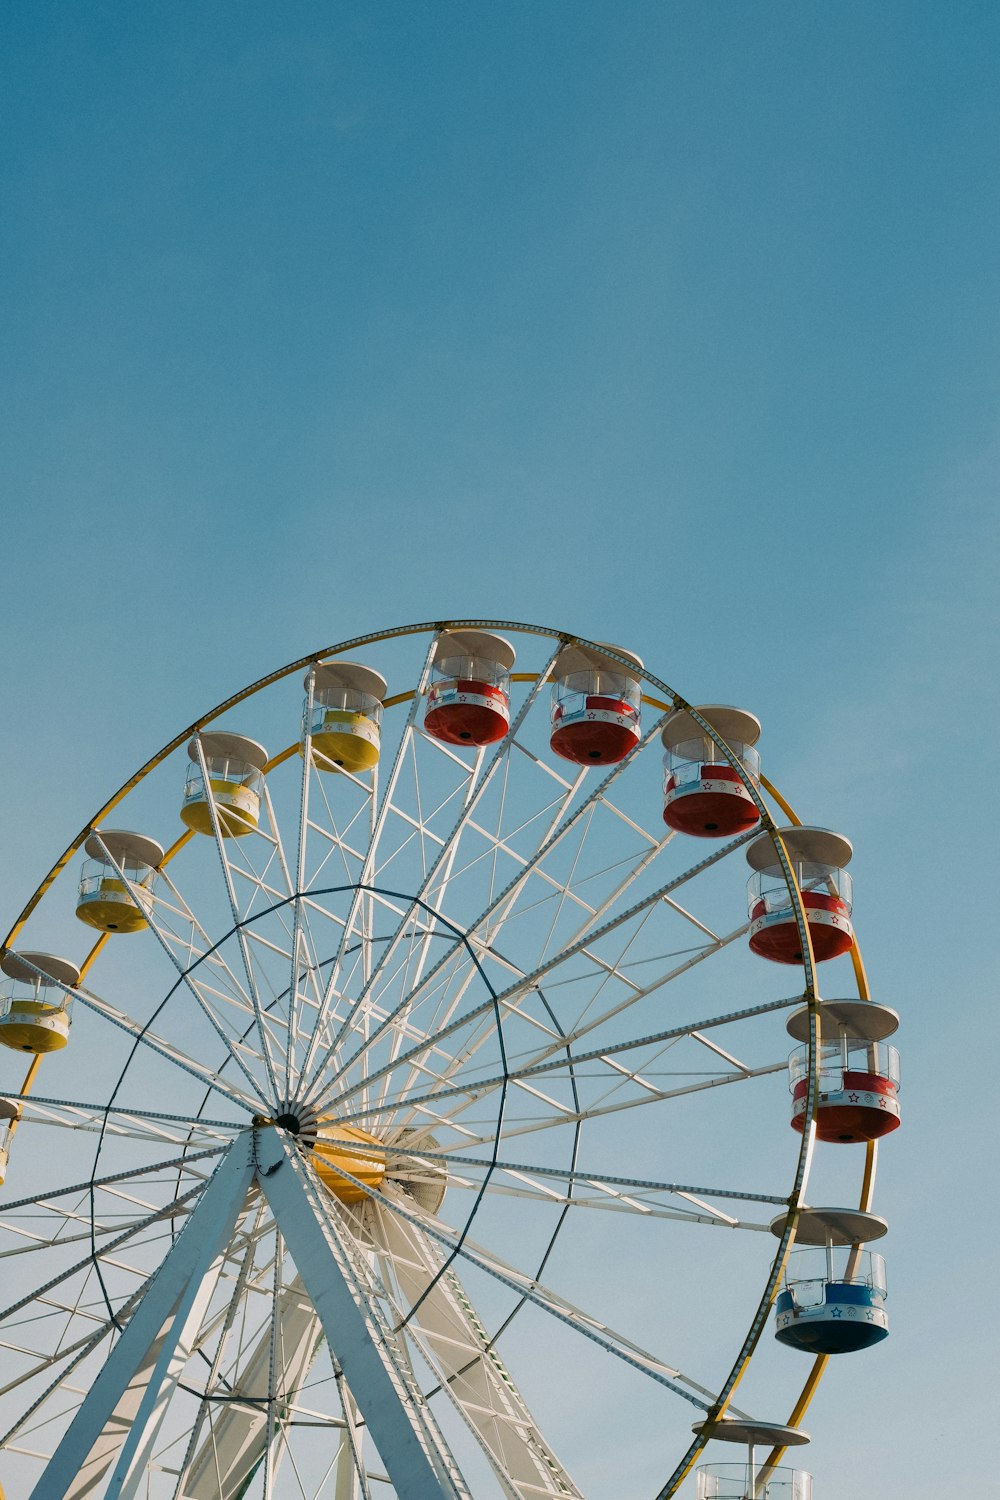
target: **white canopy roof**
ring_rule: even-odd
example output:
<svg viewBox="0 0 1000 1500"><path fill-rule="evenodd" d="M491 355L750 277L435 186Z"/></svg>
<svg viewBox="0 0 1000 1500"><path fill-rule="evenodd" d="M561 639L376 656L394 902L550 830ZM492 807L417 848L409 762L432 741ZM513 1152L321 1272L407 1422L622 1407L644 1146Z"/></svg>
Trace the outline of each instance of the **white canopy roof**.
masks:
<svg viewBox="0 0 1000 1500"><path fill-rule="evenodd" d="M565 646L559 653L552 667L551 676L555 679L561 679L576 673L602 669L619 674L633 680L640 680L643 666L642 659L634 653L616 644L601 642L595 647L575 643ZM600 645L628 659L630 666L626 666L610 658L600 650Z"/></svg>
<svg viewBox="0 0 1000 1500"><path fill-rule="evenodd" d="M810 1436L799 1428L747 1418L725 1417L716 1423L698 1422L692 1424L692 1431L699 1435L706 1431L711 1439L740 1444L746 1446L799 1446L809 1443Z"/></svg>
<svg viewBox="0 0 1000 1500"><path fill-rule="evenodd" d="M800 1212L796 1230L795 1243L801 1246L849 1245L879 1239L888 1232L888 1222L880 1216L853 1209L829 1207L803 1208ZM786 1211L777 1216L769 1226L772 1233L780 1239L788 1216Z"/></svg>
<svg viewBox="0 0 1000 1500"><path fill-rule="evenodd" d="M240 760L259 770L263 770L269 757L265 748L252 740L229 731L202 731L200 738L205 756ZM188 755L192 761L198 763L197 736L188 743Z"/></svg>
<svg viewBox="0 0 1000 1500"><path fill-rule="evenodd" d="M851 842L844 836L830 830L812 826L789 826L776 829L784 844L790 859L842 869L849 863L853 853ZM752 869L759 871L780 869L780 863L770 835L764 832L746 847L746 858Z"/></svg>
<svg viewBox="0 0 1000 1500"><path fill-rule="evenodd" d="M479 657L496 663L507 671L513 666L516 656L515 648L505 638L489 632L470 629L443 630L434 642L433 658L435 662L454 656Z"/></svg>
<svg viewBox="0 0 1000 1500"><path fill-rule="evenodd" d="M761 733L761 725L756 716L746 710L725 705L710 704L706 705L695 705L695 709L728 744L739 743L747 745L755 745ZM661 733L662 741L667 751L695 739L705 739L704 730L685 710L678 710L667 720Z"/></svg>
<svg viewBox="0 0 1000 1500"><path fill-rule="evenodd" d="M53 955L25 950L19 954L12 951L5 952L0 960L0 966L5 974L16 980L31 983L37 982L41 973L43 983L47 980L74 988L78 985L80 978L80 969L70 961Z"/></svg>
<svg viewBox="0 0 1000 1500"><path fill-rule="evenodd" d="M894 1033L898 1029L899 1017L896 1011L887 1006L858 999L828 999L820 1002L820 1019L821 1037L824 1042L834 1040L842 1033L849 1038L870 1042L880 1041ZM809 1009L805 1006L792 1013L786 1021L786 1029L793 1038L801 1042L808 1041Z"/></svg>
<svg viewBox="0 0 1000 1500"><path fill-rule="evenodd" d="M387 683L380 673L364 665L348 661L334 660L328 662L316 663L303 682L308 690L310 675L314 675L314 687L319 690L330 689L347 689L362 692L382 701L386 695Z"/></svg>
<svg viewBox="0 0 1000 1500"><path fill-rule="evenodd" d="M164 849L158 842L141 834L119 829L101 829L93 832L88 838L84 846L86 854L94 858L103 859L105 850L119 866L126 862L136 862L145 864L154 868L158 867L164 856Z"/></svg>

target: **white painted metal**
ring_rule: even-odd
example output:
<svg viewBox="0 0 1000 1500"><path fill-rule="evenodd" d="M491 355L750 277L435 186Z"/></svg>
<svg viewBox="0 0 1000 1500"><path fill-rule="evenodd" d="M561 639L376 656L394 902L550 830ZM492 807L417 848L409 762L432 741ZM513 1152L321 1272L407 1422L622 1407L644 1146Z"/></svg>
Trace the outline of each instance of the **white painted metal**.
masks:
<svg viewBox="0 0 1000 1500"><path fill-rule="evenodd" d="M36 984L74 987L79 983L80 969L69 960L46 953L23 950L19 953L8 950L0 958L0 968L10 978L30 984Z"/></svg>
<svg viewBox="0 0 1000 1500"><path fill-rule="evenodd" d="M222 1259L217 1255L213 1264L198 1283L197 1272L192 1272L187 1291L194 1292L193 1297L185 1298L167 1329L161 1331L156 1361L148 1376L140 1404L131 1424L107 1490L107 1500L136 1500L145 1486L165 1417L184 1369L191 1356L195 1340L206 1316L222 1269ZM235 1217L223 1233L223 1247L227 1245L236 1221ZM182 1309L186 1301L188 1305L185 1315ZM241 1150L238 1142L233 1150Z"/></svg>
<svg viewBox="0 0 1000 1500"><path fill-rule="evenodd" d="M888 1222L880 1216L854 1209L834 1207L810 1207L801 1209L796 1228L796 1244L801 1245L831 1245L840 1246L879 1239L888 1232ZM781 1213L770 1224L771 1231L777 1238L783 1234L788 1213Z"/></svg>
<svg viewBox="0 0 1000 1500"><path fill-rule="evenodd" d="M564 647L559 653L551 669L551 677L557 681L572 674L599 669L616 673L630 680L640 681L643 664L641 658L634 653L612 643L597 643L625 658L627 665L622 664L594 647L575 644Z"/></svg>
<svg viewBox="0 0 1000 1500"><path fill-rule="evenodd" d="M272 1099L279 1097L272 1045L264 1019L259 983L251 958L246 932L241 922L240 904L237 897L232 863L222 834L215 797L211 790L211 782L206 756L211 750L213 741L236 740L238 736L195 736L188 746L188 754L199 766L203 784L207 791L207 804L210 810L214 838L223 875L244 968L248 992L250 996L268 1082ZM257 745L258 756L261 766L266 762L266 751ZM224 748L216 753L244 753L235 749L228 752ZM254 742L246 741L248 747Z"/></svg>
<svg viewBox="0 0 1000 1500"><path fill-rule="evenodd" d="M158 867L164 856L164 849L157 841L146 836L126 830L108 828L97 830L89 836L84 845L85 853L90 857L100 859L110 858L119 865L134 861L154 868Z"/></svg>
<svg viewBox="0 0 1000 1500"><path fill-rule="evenodd" d="M65 1500L89 1460L95 1444L100 1444L103 1458L108 1456L110 1426L122 1435L118 1404L148 1361L154 1344L159 1343L153 1379L147 1380L132 1432L142 1438L144 1423L151 1419L159 1394L157 1375L163 1376L201 1290L202 1282L219 1252L227 1244L254 1175L253 1132L243 1132L219 1165L196 1210L190 1217L82 1404L33 1492L30 1500Z"/></svg>
<svg viewBox="0 0 1000 1500"><path fill-rule="evenodd" d="M434 661L442 660L457 656L476 657L494 662L505 670L509 670L515 662L515 649L506 638L487 631L467 629L455 630L451 629L438 634L434 646Z"/></svg>
<svg viewBox="0 0 1000 1500"><path fill-rule="evenodd" d="M388 1206L376 1208L373 1237L381 1253L388 1256L405 1305L420 1306L414 1320L446 1390L472 1425L489 1457L504 1492L515 1500L527 1500L539 1496L577 1497L581 1494L541 1433L498 1354L492 1347L456 1274L450 1269L427 1290L443 1264L440 1251L411 1219L391 1210L393 1202L402 1203L401 1191L389 1184L384 1194Z"/></svg>
<svg viewBox="0 0 1000 1500"><path fill-rule="evenodd" d="M723 740L730 744L756 745L761 733L761 725L756 716L747 710L719 704L696 705L696 711ZM667 719L661 735L663 745L669 751L682 744L706 738L704 729L685 710L678 710Z"/></svg>
<svg viewBox="0 0 1000 1500"><path fill-rule="evenodd" d="M226 731L212 730L204 731L189 742L187 752L190 759L197 764L201 761L202 756L240 760L256 770L263 770L268 760L268 753L264 746L247 737ZM199 743L201 747L201 756L199 752Z"/></svg>
<svg viewBox="0 0 1000 1500"><path fill-rule="evenodd" d="M387 681L381 674L362 664L341 660L333 660L316 664L305 677L304 684L308 690L312 681L318 690L341 688L365 693L380 701L386 697Z"/></svg>
<svg viewBox="0 0 1000 1500"><path fill-rule="evenodd" d="M727 1417L714 1423L694 1423L692 1430L698 1433L705 1432L713 1440L745 1445L799 1446L808 1444L811 1440L808 1434L798 1427L746 1418L742 1419Z"/></svg>
<svg viewBox="0 0 1000 1500"><path fill-rule="evenodd" d="M349 1271L351 1256L336 1220L336 1208L303 1164L296 1148L282 1132L275 1129L260 1132L257 1151L260 1184L341 1368L397 1490L409 1500L469 1500L469 1492L410 1371L398 1339L380 1316L376 1300L366 1294Z"/></svg>
<svg viewBox="0 0 1000 1500"><path fill-rule="evenodd" d="M153 1371L162 1351L164 1340L174 1319L171 1312L116 1404L110 1417L106 1419L97 1439L66 1492L66 1500L89 1500L99 1492L136 1419Z"/></svg>
<svg viewBox="0 0 1000 1500"><path fill-rule="evenodd" d="M895 1033L899 1023L899 1014L890 1007L874 1002L855 999L823 999L819 1012L820 1023L824 1042L835 1040L840 1033L861 1040L878 1042ZM786 1020L786 1030L798 1042L808 1041L809 1025L809 1007L801 1007Z"/></svg>
<svg viewBox="0 0 1000 1500"><path fill-rule="evenodd" d="M267 1418L259 1406L238 1404L238 1396L253 1398L268 1389L268 1368L271 1355L271 1335L267 1327L230 1385L233 1400L225 1405L182 1478L184 1500L215 1500L237 1494L255 1469L263 1451ZM282 1356L278 1386L283 1391L297 1391L305 1379L315 1357L322 1334L318 1319L299 1276L282 1289L278 1307Z"/></svg>
<svg viewBox="0 0 1000 1500"><path fill-rule="evenodd" d="M825 865L833 869L846 867L852 858L853 846L845 836L824 828L797 825L780 827L776 831L784 845L791 860ZM764 833L759 835L746 849L746 859L751 868L758 871L780 872L780 865L770 834Z"/></svg>

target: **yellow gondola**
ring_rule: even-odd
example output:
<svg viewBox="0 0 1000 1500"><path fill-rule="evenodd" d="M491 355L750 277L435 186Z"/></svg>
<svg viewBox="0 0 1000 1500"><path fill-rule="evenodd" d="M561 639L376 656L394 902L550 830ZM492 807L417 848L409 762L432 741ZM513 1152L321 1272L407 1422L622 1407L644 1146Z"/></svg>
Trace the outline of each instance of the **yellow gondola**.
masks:
<svg viewBox="0 0 1000 1500"><path fill-rule="evenodd" d="M310 716L308 695L303 709L303 743L307 730L311 741L313 763L319 771L345 770L356 773L371 769L379 759L382 704L386 691L386 680L376 671L354 662L332 661L315 665L305 679L307 694L312 681L312 708Z"/></svg>
<svg viewBox="0 0 1000 1500"><path fill-rule="evenodd" d="M26 1051L37 1055L59 1050L66 1046L70 1029L72 996L66 994L65 987L76 988L80 979L80 970L70 961L49 954L26 951L22 953L6 952L0 960L0 968L12 982L6 989L0 1014L0 1043L15 1050Z"/></svg>
<svg viewBox="0 0 1000 1500"><path fill-rule="evenodd" d="M209 731L195 737L188 745L188 754L192 762L186 779L184 800L180 815L183 822L196 833L214 835L212 808L213 803L222 838L240 837L255 831L259 822L261 793L263 785L262 771L268 760L267 751L260 744L240 735L222 731ZM206 791L199 752L199 739L207 770L211 799Z"/></svg>
<svg viewBox="0 0 1000 1500"><path fill-rule="evenodd" d="M130 933L146 929L153 900L152 891L157 869L164 856L163 847L150 838L124 830L108 829L93 832L85 843L85 852L89 857L82 870L75 915L83 922L104 933Z"/></svg>

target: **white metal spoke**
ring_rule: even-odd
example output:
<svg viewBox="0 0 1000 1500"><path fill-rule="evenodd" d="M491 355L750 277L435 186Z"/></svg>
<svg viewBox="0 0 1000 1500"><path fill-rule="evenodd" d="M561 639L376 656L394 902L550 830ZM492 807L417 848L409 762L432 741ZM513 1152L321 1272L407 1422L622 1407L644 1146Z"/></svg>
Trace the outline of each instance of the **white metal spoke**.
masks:
<svg viewBox="0 0 1000 1500"><path fill-rule="evenodd" d="M263 1009L253 969L246 933L243 927L233 881L233 875L221 830L218 809L212 788L202 740L199 734L195 739L198 764L201 772L207 805L210 811L214 836L236 930L264 1062L274 1095L278 1092L272 1057L263 1016Z"/></svg>
<svg viewBox="0 0 1000 1500"><path fill-rule="evenodd" d="M443 1274L441 1256L432 1252L430 1239L415 1225L399 1216L388 1206L375 1208L374 1236L381 1252L388 1257L405 1303L418 1311L407 1322L408 1332L417 1339L441 1386L477 1438L507 1494L515 1500L527 1500L536 1495L580 1497L580 1492L542 1435L512 1379L489 1340L453 1270Z"/></svg>
<svg viewBox="0 0 1000 1500"><path fill-rule="evenodd" d="M354 931L358 913L362 906L361 887L370 886L374 876L382 834L393 802L395 790L402 772L413 734L421 696L429 674L432 645L425 652L418 683L383 794L382 805L375 815L366 859L359 877L359 888L351 904L340 947L331 969L331 973L313 1041L303 1063L302 1076L307 1079L306 1093L311 1086L310 1069L314 1064L316 1051L333 997L344 949Z"/></svg>
<svg viewBox="0 0 1000 1500"><path fill-rule="evenodd" d="M185 1072L238 1107L254 1113L259 1108L256 1101L221 1083L216 1074L205 1068L177 1047L159 1038L148 1026L141 1026L124 1013L89 990L60 985L63 992L167 1061Z"/></svg>
<svg viewBox="0 0 1000 1500"><path fill-rule="evenodd" d="M772 1075L784 1071L785 1062L777 1062L741 1073L718 1076L672 1089L644 1090L641 1094L621 1100L575 1109L568 1107L560 1111L549 1110L532 1119L503 1123L502 1136L507 1139L566 1127L575 1123L593 1122L631 1109L645 1107L654 1102L662 1103L738 1083L744 1083L751 1078ZM485 1146L498 1139L501 1133L497 1128L472 1128L467 1123L463 1133L468 1146ZM421 1123L432 1129L444 1123L444 1118L425 1105L423 1111L425 1117ZM353 1115L343 1115L344 1123L364 1122L366 1117L360 1111ZM453 1125L458 1123L457 1111L452 1120Z"/></svg>
<svg viewBox="0 0 1000 1500"><path fill-rule="evenodd" d="M537 965L507 989L473 1007L460 1017L448 1019L435 1029L434 1042L439 1045L457 1031L492 1011L495 1004L506 1005L539 986L540 981L570 959L582 954L612 933L655 905L718 859L721 855L715 855L670 881L649 896L596 928L591 928L586 937L578 939L566 949ZM712 954L735 941L746 932L748 924L744 923L725 937L700 950L690 959L657 976L655 981L635 991L630 1002L650 995ZM332 1093L356 1058L357 1053L329 1079L328 1092ZM421 1057L422 1049L416 1046L395 1059L397 1066ZM617 1011L609 1011L593 1021L589 1029L605 1023ZM368 1082L375 1082L390 1065L381 1070L373 1070ZM424 987L446 960L442 960L423 981ZM338 1091L350 1098L350 1089ZM377 1034L365 1045L370 1046L377 1038Z"/></svg>
<svg viewBox="0 0 1000 1500"><path fill-rule="evenodd" d="M754 1192L740 1189L630 1177L607 1172L557 1166L541 1166L530 1163L470 1157L463 1152L444 1151L437 1148L409 1146L405 1151L400 1147L395 1154L414 1162L418 1171L421 1164L445 1163L454 1168L468 1170L484 1169L528 1180L540 1179L593 1187L597 1189L624 1189L636 1194L645 1193L691 1195L765 1205L784 1206L787 1202L787 1196ZM394 1148L387 1148L391 1159ZM400 1174L400 1180L406 1180L405 1174Z"/></svg>
<svg viewBox="0 0 1000 1500"><path fill-rule="evenodd" d="M309 822L309 793L313 753L311 728L313 712L315 672L310 670L307 679L307 694L302 752L302 771L300 787L297 856L294 884L293 921L288 1000L288 1024L285 1054L284 1091L286 1099L291 1099L292 1089L293 1060L297 1037L296 1026L298 1003L300 943L302 939L302 897L306 876L306 853ZM270 1483L270 1478L265 1477L265 1489Z"/></svg>
<svg viewBox="0 0 1000 1500"><path fill-rule="evenodd" d="M149 903L147 922L163 951L235 1063L251 1088L263 1104L264 1096L259 1085L212 1009L203 996L198 985L176 956L166 934L157 921L154 912L154 903ZM100 835L96 832L95 836L105 857L137 906L141 904L141 896L123 868L112 856Z"/></svg>
<svg viewBox="0 0 1000 1500"><path fill-rule="evenodd" d="M629 1340L614 1334L599 1320L589 1317L540 1283L536 1278L520 1271L469 1239L460 1237L439 1222L423 1218L404 1206L401 1193L391 1194L392 1211L440 1245L450 1254L456 1254L551 1316L602 1347L608 1352L703 1409L708 1409L684 1384L695 1385L656 1357L641 1350ZM338 1167L345 1179L357 1182L349 1172Z"/></svg>
<svg viewBox="0 0 1000 1500"><path fill-rule="evenodd" d="M580 1030L547 1045L526 1061L506 1068L503 1072L453 1085L434 1083L422 1094L409 1093L391 1102L397 1107L404 1105L411 1110L422 1104L469 1096L481 1097L509 1082L521 1082L594 1062L603 1062L620 1055L688 1037L696 1033L791 1007L800 1002L796 999L783 999L715 1017L706 1018L634 1037L587 1051L570 1053L566 1050L599 1025L601 1021L593 1020ZM359 1090L352 1087L339 1096L342 1105L352 1100ZM350 1118L367 1117L372 1111L353 1107ZM748 1076L747 1070L740 1070L740 1076ZM414 1049L410 1056L416 1055L420 1049Z"/></svg>

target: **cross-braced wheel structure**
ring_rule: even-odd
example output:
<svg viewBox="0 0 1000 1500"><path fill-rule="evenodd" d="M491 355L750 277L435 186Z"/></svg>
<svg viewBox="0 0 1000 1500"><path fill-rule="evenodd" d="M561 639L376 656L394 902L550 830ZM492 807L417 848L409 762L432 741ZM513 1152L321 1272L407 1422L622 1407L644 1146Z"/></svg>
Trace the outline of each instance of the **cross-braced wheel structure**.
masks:
<svg viewBox="0 0 1000 1500"><path fill-rule="evenodd" d="M6 936L7 1044L25 1051L29 1073L6 1095L8 1177L0 1205L0 1480L7 1496L181 1500L446 1500L676 1493L706 1438L690 1429L740 1414L733 1401L759 1344L805 1201L818 1099L815 931L779 827L798 820L773 786L698 707L619 648L516 622L452 620L375 633L316 651L252 684L178 734L86 824ZM693 837L665 821L660 757L685 712L720 770L712 783L743 830ZM797 969L763 963L747 949L746 848L770 835L799 949ZM822 1369L768 1343L761 1392L798 1422ZM790 1131L783 1078L788 1013L802 1010L807 1063ZM871 1208L876 1146L865 1147L860 1208ZM857 946L843 962L869 998Z"/></svg>

